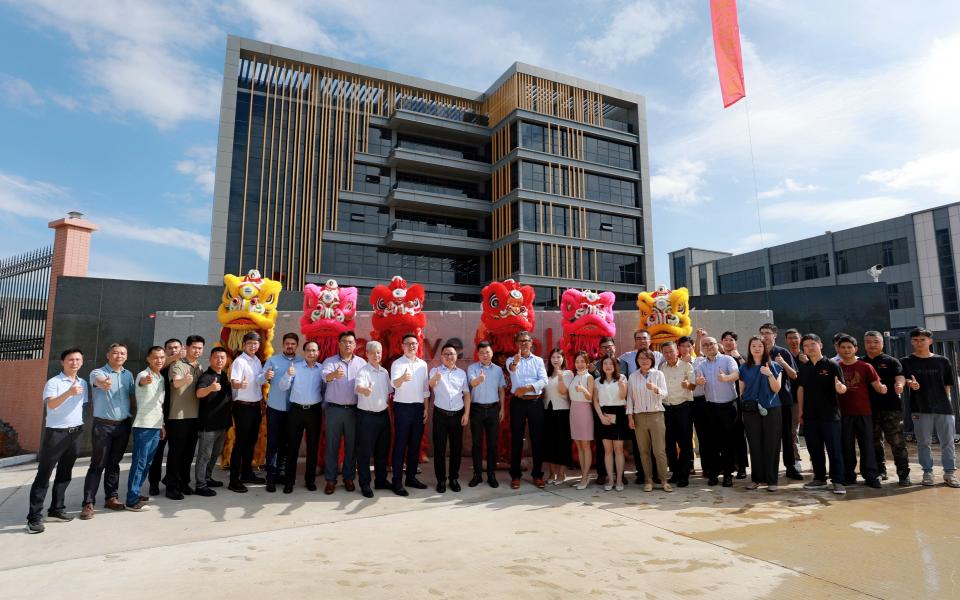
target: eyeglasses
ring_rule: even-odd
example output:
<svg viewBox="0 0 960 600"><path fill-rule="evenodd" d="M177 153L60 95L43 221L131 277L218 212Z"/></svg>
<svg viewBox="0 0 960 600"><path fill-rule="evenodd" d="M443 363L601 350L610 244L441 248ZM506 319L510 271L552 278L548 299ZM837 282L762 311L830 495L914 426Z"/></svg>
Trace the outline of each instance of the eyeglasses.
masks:
<svg viewBox="0 0 960 600"><path fill-rule="evenodd" d="M441 354L445 357L456 357L457 355L457 353L453 352L445 352Z"/></svg>
<svg viewBox="0 0 960 600"><path fill-rule="evenodd" d="M418 342L414 341L407 341L409 342L404 342L403 345L408 346L417 346L418 344Z"/></svg>
<svg viewBox="0 0 960 600"><path fill-rule="evenodd" d="M615 346L611 344L606 345L600 346L600 349L605 350L614 348Z"/></svg>
<svg viewBox="0 0 960 600"><path fill-rule="evenodd" d="M528 339L522 339L517 341L519 342L517 343L521 343L523 344L532 342L532 340Z"/></svg>

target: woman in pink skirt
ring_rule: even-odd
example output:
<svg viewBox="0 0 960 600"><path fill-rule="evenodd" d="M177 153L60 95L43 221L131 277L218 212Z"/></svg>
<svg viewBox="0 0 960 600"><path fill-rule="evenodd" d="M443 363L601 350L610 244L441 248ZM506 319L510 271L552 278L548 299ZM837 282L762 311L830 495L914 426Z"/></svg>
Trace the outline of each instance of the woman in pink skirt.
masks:
<svg viewBox="0 0 960 600"><path fill-rule="evenodd" d="M592 398L594 391L594 379L588 370L590 363L586 351L580 351L575 355L574 364L576 372L568 387L570 401L570 420L571 436L577 445L581 475L580 481L575 489L585 490L589 483L589 474L592 462L592 454L590 446L593 436L594 423Z"/></svg>

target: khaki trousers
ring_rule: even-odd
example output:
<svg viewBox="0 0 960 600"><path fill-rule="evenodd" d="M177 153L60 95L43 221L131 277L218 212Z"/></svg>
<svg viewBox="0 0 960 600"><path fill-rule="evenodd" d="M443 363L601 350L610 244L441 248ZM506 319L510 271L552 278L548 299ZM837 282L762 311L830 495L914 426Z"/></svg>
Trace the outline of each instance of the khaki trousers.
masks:
<svg viewBox="0 0 960 600"><path fill-rule="evenodd" d="M658 412L634 413L635 434L637 439L644 473L649 474L653 473L650 457L651 449L656 460L657 472L665 482L668 471L665 444L665 427L664 412ZM647 481L652 481L648 474Z"/></svg>

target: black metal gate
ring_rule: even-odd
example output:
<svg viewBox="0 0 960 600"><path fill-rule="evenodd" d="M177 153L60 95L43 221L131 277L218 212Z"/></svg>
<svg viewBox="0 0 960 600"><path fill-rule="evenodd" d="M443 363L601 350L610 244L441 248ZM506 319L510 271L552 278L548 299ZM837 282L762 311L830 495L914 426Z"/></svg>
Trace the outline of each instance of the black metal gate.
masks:
<svg viewBox="0 0 960 600"><path fill-rule="evenodd" d="M0 360L22 360L42 358L49 292L50 274L53 252L52 245L0 260Z"/></svg>

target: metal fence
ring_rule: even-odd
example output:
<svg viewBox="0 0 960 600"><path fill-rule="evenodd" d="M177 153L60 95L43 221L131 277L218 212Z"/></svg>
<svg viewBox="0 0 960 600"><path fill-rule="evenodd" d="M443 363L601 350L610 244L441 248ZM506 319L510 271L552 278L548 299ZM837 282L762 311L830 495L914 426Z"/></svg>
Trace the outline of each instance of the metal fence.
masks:
<svg viewBox="0 0 960 600"><path fill-rule="evenodd" d="M53 247L49 246L0 260L0 360L22 360L42 358L46 322Z"/></svg>

